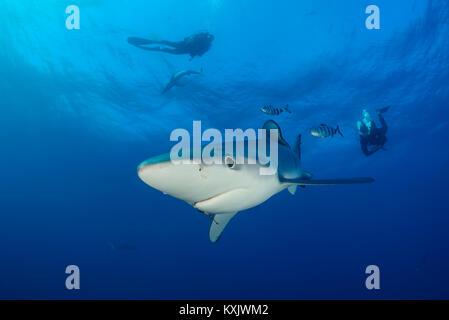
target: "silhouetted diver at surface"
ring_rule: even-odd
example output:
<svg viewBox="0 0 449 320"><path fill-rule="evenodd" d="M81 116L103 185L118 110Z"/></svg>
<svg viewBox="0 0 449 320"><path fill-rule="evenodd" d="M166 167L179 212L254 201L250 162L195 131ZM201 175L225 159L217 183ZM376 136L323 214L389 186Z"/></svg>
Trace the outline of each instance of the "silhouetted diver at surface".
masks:
<svg viewBox="0 0 449 320"><path fill-rule="evenodd" d="M163 94L165 93L174 86L179 85L179 80L185 76L191 75L194 74L202 74L202 68L200 71L188 70L184 70L177 72L172 75L170 80L165 87L162 92Z"/></svg>
<svg viewBox="0 0 449 320"><path fill-rule="evenodd" d="M361 149L366 156L370 156L379 150L382 149L387 140L386 134L388 127L385 120L382 115L383 113L387 112L390 107L388 106L381 109L378 109L377 112L382 127L378 128L372 119L366 109L362 111L363 119L357 122L360 138ZM370 149L367 147L373 147Z"/></svg>
<svg viewBox="0 0 449 320"><path fill-rule="evenodd" d="M172 54L189 54L191 58L189 59L191 60L196 56L201 56L210 49L212 41L214 40L214 36L207 32L200 32L186 37L183 41L179 41L175 42L164 40L151 40L142 38L134 37L129 37L127 42L133 45L144 50L164 52ZM164 45L162 46L147 46L149 45Z"/></svg>

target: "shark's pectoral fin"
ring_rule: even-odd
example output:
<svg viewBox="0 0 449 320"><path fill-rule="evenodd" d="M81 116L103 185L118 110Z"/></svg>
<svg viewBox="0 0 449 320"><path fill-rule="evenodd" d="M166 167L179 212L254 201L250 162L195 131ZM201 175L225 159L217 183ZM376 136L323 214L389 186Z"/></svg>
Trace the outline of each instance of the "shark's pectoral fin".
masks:
<svg viewBox="0 0 449 320"><path fill-rule="evenodd" d="M225 213L215 214L214 218L211 224L209 235L212 242L214 242L218 241L223 231L228 223L237 213L238 212L232 212L230 213Z"/></svg>
<svg viewBox="0 0 449 320"><path fill-rule="evenodd" d="M289 183L294 183L302 186L311 185L340 185L355 184L370 183L374 182L374 179L368 177L344 179L332 179L318 180L296 179L288 179L280 177L280 182Z"/></svg>
<svg viewBox="0 0 449 320"><path fill-rule="evenodd" d="M291 185L287 188L289 192L293 195L295 194L297 189L297 185L295 184L293 185Z"/></svg>

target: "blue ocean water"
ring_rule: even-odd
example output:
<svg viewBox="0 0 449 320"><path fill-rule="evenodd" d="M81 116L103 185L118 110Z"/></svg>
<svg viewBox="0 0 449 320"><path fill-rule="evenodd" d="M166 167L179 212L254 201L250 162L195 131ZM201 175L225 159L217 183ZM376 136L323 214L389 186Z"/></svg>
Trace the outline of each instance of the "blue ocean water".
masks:
<svg viewBox="0 0 449 320"><path fill-rule="evenodd" d="M449 5L447 1L387 0L308 1L142 0L129 1L79 0L81 29L66 30L66 7L72 3L60 0L30 1L2 0L0 15L0 106L0 169L0 299L32 298L83 299L101 298L174 299L360 299L449 298L449 206L448 197ZM298 133L304 133L302 167L320 177L373 176L377 181L371 185L311 187L300 189L294 197L285 190L259 206L237 214L217 244L208 240L210 220L187 204L146 186L137 176L136 167L141 161L170 149L169 133L175 128L191 129L193 120L201 120L204 128L258 128L269 118L258 109L268 103L279 105L289 104L294 113L274 118L291 144ZM126 43L129 36L177 40L204 29L216 36L210 51L190 62L189 57L142 51ZM387 148L368 158L361 153L356 124L364 107L372 113L386 105L392 105L385 117L389 125ZM163 96L160 92L174 71L204 68L203 76L190 77L185 86L174 88ZM307 134L308 128L324 122L341 127L345 138L317 139ZM65 266L73 264L80 266L81 290L65 289ZM365 289L365 267L372 264L380 266L380 290ZM372 3L380 7L381 30L366 30L366 7Z"/></svg>

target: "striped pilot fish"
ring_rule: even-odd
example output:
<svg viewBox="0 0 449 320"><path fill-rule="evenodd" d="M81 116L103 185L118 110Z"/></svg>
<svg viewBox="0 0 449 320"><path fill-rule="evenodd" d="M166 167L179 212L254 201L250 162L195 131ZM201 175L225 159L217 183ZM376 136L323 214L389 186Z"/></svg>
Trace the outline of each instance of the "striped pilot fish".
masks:
<svg viewBox="0 0 449 320"><path fill-rule="evenodd" d="M329 127L328 125L324 124L320 124L320 126L313 128L310 130L310 134L315 137L323 138L332 137L337 133L341 135L343 138L343 135L338 125L337 126L336 128Z"/></svg>
<svg viewBox="0 0 449 320"><path fill-rule="evenodd" d="M291 113L291 109L290 111L289 106L288 103L286 106L282 108L278 108L271 105L267 105L261 108L261 111L269 115L279 115L283 112L285 111L289 113Z"/></svg>

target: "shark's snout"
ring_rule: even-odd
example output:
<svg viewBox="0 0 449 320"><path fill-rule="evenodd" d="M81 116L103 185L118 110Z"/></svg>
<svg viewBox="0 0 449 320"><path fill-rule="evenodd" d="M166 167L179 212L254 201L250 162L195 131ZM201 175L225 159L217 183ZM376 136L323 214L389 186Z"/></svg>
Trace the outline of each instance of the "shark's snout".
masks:
<svg viewBox="0 0 449 320"><path fill-rule="evenodd" d="M234 170L228 166L224 165L206 165L202 163L187 163L173 162L162 157L158 156L147 160L141 163L137 168L137 172L140 179L148 185L162 192L183 200L198 207L211 203L215 203L230 191L240 187L245 184L245 179L239 179L238 174L242 175L242 170Z"/></svg>
<svg viewBox="0 0 449 320"><path fill-rule="evenodd" d="M162 184L166 179L170 179L165 169L170 166L170 162L166 162L152 163L151 159L141 163L138 167L137 170L138 175L141 180L150 185L157 188L157 185Z"/></svg>
<svg viewBox="0 0 449 320"><path fill-rule="evenodd" d="M205 188L206 190L206 197L211 196L210 192L215 192L207 186L207 180L203 174L201 166L192 164L186 164L174 163L169 160L161 159L157 157L146 160L138 166L137 171L139 178L148 185L162 192L184 200L190 203L193 203L204 199L203 194Z"/></svg>
<svg viewBox="0 0 449 320"><path fill-rule="evenodd" d="M146 165L142 163L143 164L139 164L139 166L137 168L137 172L140 178L141 171L142 172L144 170Z"/></svg>

